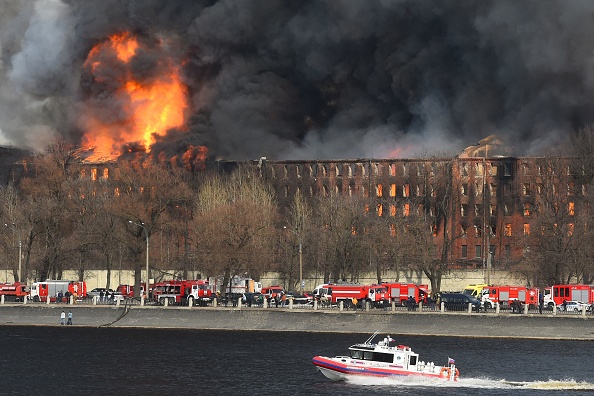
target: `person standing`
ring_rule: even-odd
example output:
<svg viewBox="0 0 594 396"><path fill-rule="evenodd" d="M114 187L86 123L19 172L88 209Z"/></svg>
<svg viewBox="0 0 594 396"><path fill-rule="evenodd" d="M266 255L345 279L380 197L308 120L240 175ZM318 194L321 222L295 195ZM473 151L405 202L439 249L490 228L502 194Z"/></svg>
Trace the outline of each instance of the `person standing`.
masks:
<svg viewBox="0 0 594 396"><path fill-rule="evenodd" d="M67 325L72 325L72 319L73 315L71 311L69 311L67 317L68 318L67 321Z"/></svg>
<svg viewBox="0 0 594 396"><path fill-rule="evenodd" d="M66 316L65 312L63 310L60 315L60 325L64 325L65 324Z"/></svg>

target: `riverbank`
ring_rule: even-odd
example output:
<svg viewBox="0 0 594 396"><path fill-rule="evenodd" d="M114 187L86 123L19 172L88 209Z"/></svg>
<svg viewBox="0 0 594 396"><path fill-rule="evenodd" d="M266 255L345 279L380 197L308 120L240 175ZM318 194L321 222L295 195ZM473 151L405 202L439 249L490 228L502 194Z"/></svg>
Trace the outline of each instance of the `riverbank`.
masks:
<svg viewBox="0 0 594 396"><path fill-rule="evenodd" d="M506 314L414 312L403 311L394 313L387 311L352 312L277 309L245 308L240 309L201 307L197 308L179 307L146 307L134 306L127 310L122 306L32 305L0 305L0 325L47 326L59 325L61 310L72 311L74 326L101 327L105 326L118 327L243 330L333 332L372 333L377 330L394 335L423 335L506 338L563 339L594 340L594 317L575 315L530 314L526 315Z"/></svg>

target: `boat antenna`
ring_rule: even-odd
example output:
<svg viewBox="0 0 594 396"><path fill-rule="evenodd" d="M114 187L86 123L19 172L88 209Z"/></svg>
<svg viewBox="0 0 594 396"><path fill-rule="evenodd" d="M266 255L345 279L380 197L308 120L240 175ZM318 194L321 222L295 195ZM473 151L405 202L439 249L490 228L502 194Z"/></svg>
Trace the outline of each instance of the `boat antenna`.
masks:
<svg viewBox="0 0 594 396"><path fill-rule="evenodd" d="M373 335L368 338L365 342L365 344L370 344L373 339L380 331L381 330L378 330L374 332Z"/></svg>

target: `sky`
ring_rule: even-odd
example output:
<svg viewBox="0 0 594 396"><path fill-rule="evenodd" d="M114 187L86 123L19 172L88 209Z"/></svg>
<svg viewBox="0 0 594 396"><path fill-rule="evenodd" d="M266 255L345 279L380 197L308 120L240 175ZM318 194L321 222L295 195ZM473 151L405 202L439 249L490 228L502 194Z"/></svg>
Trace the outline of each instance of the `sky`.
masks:
<svg viewBox="0 0 594 396"><path fill-rule="evenodd" d="M152 149L173 156L191 146L206 146L211 157L234 160L266 158L277 159L404 158L439 152L457 152L494 133L511 146L515 155L539 155L594 121L594 1L422 0L313 0L194 1L180 0L0 0L0 144L39 151L58 137L80 145L88 125L89 108L107 119L122 117L123 105L112 91L120 82L116 67L110 82L90 78L84 64L91 48L115 33L132 32L149 48L161 50L137 52L132 62L133 74L149 79L159 75L160 56L168 56L178 61L189 99L185 124L162 135Z"/></svg>

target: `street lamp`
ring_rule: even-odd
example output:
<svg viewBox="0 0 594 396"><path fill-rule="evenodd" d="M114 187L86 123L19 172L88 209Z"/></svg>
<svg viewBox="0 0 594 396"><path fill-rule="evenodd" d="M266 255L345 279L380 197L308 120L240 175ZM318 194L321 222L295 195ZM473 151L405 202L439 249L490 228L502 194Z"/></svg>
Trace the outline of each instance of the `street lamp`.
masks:
<svg viewBox="0 0 594 396"><path fill-rule="evenodd" d="M20 233L19 233L15 224L16 223L11 223L11 225L5 223L5 226L8 227L12 226L14 228L13 229L17 231L18 241L19 254L18 261L18 282L22 282L21 274L22 264L22 242L20 237Z"/></svg>
<svg viewBox="0 0 594 396"><path fill-rule="evenodd" d="M146 284L145 289L146 297L148 300L149 294L149 241L149 235L147 230L143 222L140 223L136 223L130 220L129 219L129 223L143 228L144 231L146 236Z"/></svg>
<svg viewBox="0 0 594 396"><path fill-rule="evenodd" d="M298 237L299 257L299 265L300 287L300 294L302 297L304 292L303 275L303 269L302 252L302 248L301 235L297 233L293 230L285 226L283 228L288 230Z"/></svg>

